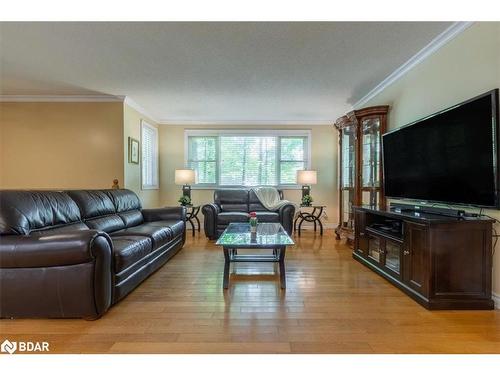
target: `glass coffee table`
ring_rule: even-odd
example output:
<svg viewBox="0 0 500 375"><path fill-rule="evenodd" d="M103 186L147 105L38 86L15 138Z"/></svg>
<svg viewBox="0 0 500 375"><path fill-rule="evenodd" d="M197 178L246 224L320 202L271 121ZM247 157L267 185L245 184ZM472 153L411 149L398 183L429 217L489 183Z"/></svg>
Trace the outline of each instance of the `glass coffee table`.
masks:
<svg viewBox="0 0 500 375"><path fill-rule="evenodd" d="M286 288L285 259L286 246L294 245L293 241L280 223L260 223L258 224L256 233L251 233L249 223L230 223L215 244L223 247L225 261L223 283L223 288L227 289L229 285L229 275L230 263L243 262L268 262L279 263L281 288ZM238 254L238 249L267 249L272 250L272 254Z"/></svg>

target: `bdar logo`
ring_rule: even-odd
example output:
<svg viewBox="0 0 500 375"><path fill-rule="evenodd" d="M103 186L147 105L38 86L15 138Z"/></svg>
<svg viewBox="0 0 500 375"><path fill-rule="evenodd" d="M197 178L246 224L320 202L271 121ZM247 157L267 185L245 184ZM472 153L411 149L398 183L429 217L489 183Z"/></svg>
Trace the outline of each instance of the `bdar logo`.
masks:
<svg viewBox="0 0 500 375"><path fill-rule="evenodd" d="M10 342L7 338L0 346L0 351L6 353L13 354L17 349L17 343L15 342Z"/></svg>
<svg viewBox="0 0 500 375"><path fill-rule="evenodd" d="M44 341L42 342L20 341L10 341L6 339L0 346L0 352L12 354L16 353L31 352L48 352L50 351L49 347L49 343Z"/></svg>

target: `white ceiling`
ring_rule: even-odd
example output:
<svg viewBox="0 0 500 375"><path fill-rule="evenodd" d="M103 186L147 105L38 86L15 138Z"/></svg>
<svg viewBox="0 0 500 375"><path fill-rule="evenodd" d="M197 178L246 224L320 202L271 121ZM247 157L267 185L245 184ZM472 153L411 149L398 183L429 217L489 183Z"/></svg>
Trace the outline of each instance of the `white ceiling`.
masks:
<svg viewBox="0 0 500 375"><path fill-rule="evenodd" d="M1 23L0 94L7 95L120 95L129 97L162 122L300 122L331 121L335 119L449 26L450 22L390 22L254 23L67 23Z"/></svg>

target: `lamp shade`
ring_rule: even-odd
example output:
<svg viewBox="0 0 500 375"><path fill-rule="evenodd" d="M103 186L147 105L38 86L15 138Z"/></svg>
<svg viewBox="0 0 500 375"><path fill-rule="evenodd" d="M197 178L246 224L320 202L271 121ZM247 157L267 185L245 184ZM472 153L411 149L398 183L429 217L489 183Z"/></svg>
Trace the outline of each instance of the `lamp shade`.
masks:
<svg viewBox="0 0 500 375"><path fill-rule="evenodd" d="M299 184L306 185L310 185L317 184L317 171L313 170L298 170L297 173L297 183Z"/></svg>
<svg viewBox="0 0 500 375"><path fill-rule="evenodd" d="M195 171L191 169L179 169L175 170L175 184L180 185L187 185L195 183Z"/></svg>

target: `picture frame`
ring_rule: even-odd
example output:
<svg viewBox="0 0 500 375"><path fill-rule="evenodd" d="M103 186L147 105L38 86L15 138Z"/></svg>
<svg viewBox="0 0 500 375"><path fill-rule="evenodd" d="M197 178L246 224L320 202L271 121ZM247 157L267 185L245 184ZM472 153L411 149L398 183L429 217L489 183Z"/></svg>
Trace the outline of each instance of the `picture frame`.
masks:
<svg viewBox="0 0 500 375"><path fill-rule="evenodd" d="M130 137L128 137L128 158L129 163L135 164L139 164L139 159L140 143L137 139Z"/></svg>

